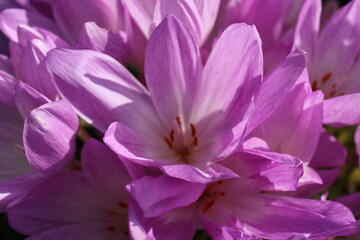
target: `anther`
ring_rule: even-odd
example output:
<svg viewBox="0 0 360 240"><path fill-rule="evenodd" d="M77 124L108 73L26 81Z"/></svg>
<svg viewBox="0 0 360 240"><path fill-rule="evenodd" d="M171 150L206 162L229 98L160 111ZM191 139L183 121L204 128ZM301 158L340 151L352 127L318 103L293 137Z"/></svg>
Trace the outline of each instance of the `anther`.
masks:
<svg viewBox="0 0 360 240"><path fill-rule="evenodd" d="M192 136L194 137L196 135L196 131L195 126L191 123L190 122L191 132Z"/></svg>
<svg viewBox="0 0 360 240"><path fill-rule="evenodd" d="M198 138L196 137L195 136L193 140L193 144L195 147L198 143Z"/></svg>
<svg viewBox="0 0 360 240"><path fill-rule="evenodd" d="M328 73L324 75L321 81L323 82L321 83L325 83L331 78L332 74L333 73L329 72Z"/></svg>
<svg viewBox="0 0 360 240"><path fill-rule="evenodd" d="M212 207L215 202L214 198L213 200L212 198L206 205L204 209L201 211L204 213Z"/></svg>
<svg viewBox="0 0 360 240"><path fill-rule="evenodd" d="M171 150L173 147L172 143L165 135L164 139L165 141L168 145Z"/></svg>
<svg viewBox="0 0 360 240"><path fill-rule="evenodd" d="M220 192L217 194L223 197L226 195L225 192Z"/></svg>
<svg viewBox="0 0 360 240"><path fill-rule="evenodd" d="M174 130L171 130L170 134L170 138L173 143L175 139L174 136Z"/></svg>
<svg viewBox="0 0 360 240"><path fill-rule="evenodd" d="M176 120L178 125L181 130L181 122L179 117L177 115Z"/></svg>
<svg viewBox="0 0 360 240"><path fill-rule="evenodd" d="M313 91L317 90L317 80L314 80L312 84L312 89Z"/></svg>
<svg viewBox="0 0 360 240"><path fill-rule="evenodd" d="M123 202L119 202L118 205L119 207L123 208L127 208L128 206L128 204Z"/></svg>

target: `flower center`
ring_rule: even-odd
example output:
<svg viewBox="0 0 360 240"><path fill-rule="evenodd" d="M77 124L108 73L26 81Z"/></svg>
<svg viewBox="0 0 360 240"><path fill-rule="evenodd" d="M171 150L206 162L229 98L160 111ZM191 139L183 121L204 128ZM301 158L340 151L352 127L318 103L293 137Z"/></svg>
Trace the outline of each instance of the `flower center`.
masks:
<svg viewBox="0 0 360 240"><path fill-rule="evenodd" d="M198 145L198 139L196 129L194 125L195 124L190 123L189 126L183 126L181 119L177 116L172 122L172 126L173 126L168 136L164 136L164 139L167 145L170 149L174 151L175 154L181 156L182 160L188 163L188 158L193 151L193 148Z"/></svg>
<svg viewBox="0 0 360 240"><path fill-rule="evenodd" d="M105 229L109 232L120 232L126 236L130 235L129 234L126 223L125 225L124 223L126 218L127 218L127 214L128 204L120 201L117 206L114 210L115 211L109 211L105 212L105 217L104 215L105 220L109 222L111 224Z"/></svg>
<svg viewBox="0 0 360 240"><path fill-rule="evenodd" d="M204 203L203 203L201 211L204 213L208 211L215 203L219 196L220 197L222 198L226 196L226 193L223 191L219 191L219 186L223 184L223 180L221 180L214 183L210 184L209 185L202 196L199 198L202 199Z"/></svg>
<svg viewBox="0 0 360 240"><path fill-rule="evenodd" d="M312 83L312 89L313 91L320 90L324 93L326 99L327 98L332 98L332 97L344 95L344 93L338 91L338 85L335 80L336 79L330 79L333 77L333 73L332 72L328 72L322 77L320 81L316 80L313 80Z"/></svg>

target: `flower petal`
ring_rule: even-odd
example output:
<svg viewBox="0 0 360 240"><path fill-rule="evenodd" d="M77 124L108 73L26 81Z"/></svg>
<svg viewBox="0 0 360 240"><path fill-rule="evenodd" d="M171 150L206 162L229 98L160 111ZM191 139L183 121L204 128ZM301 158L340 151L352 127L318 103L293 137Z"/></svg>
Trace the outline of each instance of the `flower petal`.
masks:
<svg viewBox="0 0 360 240"><path fill-rule="evenodd" d="M114 199L118 201L122 201L127 202L127 193L124 187L126 184L130 182L130 178L124 166L121 162L117 155L112 152L107 146L100 142L94 139L89 139L84 145L82 151L82 165L84 174L93 186L97 187L99 190L104 192L103 196L110 199ZM106 196L110 193L110 196Z"/></svg>
<svg viewBox="0 0 360 240"><path fill-rule="evenodd" d="M0 183L0 212L5 212L10 207L17 204L20 200L21 201L26 194L33 189L34 189L42 182L46 179L46 176L40 174L35 172L29 172L29 170L27 174L20 175L7 180Z"/></svg>
<svg viewBox="0 0 360 240"><path fill-rule="evenodd" d="M225 117L224 127L232 127L241 121L244 117L255 95L258 91L261 83L263 63L262 64L261 41L255 27L244 24L234 24L226 29L217 41L208 59L204 68L201 84L201 92L199 92L199 96L196 100L196 104L194 108L196 115L200 116L209 115L218 111L223 113Z"/></svg>
<svg viewBox="0 0 360 240"><path fill-rule="evenodd" d="M115 32L119 30L123 27L123 14L121 11L121 6L119 2L115 0L90 0L92 1L84 0L73 1L71 0L55 0L51 2L54 15L56 21L59 27L70 42L75 42L77 36L80 30L82 25L86 22L93 21L100 26ZM82 8L81 12L77 11Z"/></svg>
<svg viewBox="0 0 360 240"><path fill-rule="evenodd" d="M104 223L79 223L75 224L53 228L27 238L29 240L50 240L48 239L57 240L76 240L80 239L93 240L105 239L110 240L124 240L129 238L124 233L113 232L107 231L108 224Z"/></svg>
<svg viewBox="0 0 360 240"><path fill-rule="evenodd" d="M307 60L306 53L298 50L293 52L283 61L277 66L274 69L271 73L269 73L261 86L259 94L255 101L255 111L252 117L247 129L247 133L249 133L264 122L277 108L285 99L294 85L300 77L306 67ZM278 86L275 89L274 86Z"/></svg>
<svg viewBox="0 0 360 240"><path fill-rule="evenodd" d="M16 86L15 89L14 97L15 99L15 103L22 117L25 118L29 115L32 110L46 103L50 102L50 100L30 86L23 82L19 81Z"/></svg>
<svg viewBox="0 0 360 240"><path fill-rule="evenodd" d="M104 132L113 121L121 121L124 125L132 126L135 130L140 126L150 125L148 128L153 128L160 123L151 102L148 91L121 65L114 59L104 54L89 50L79 50L57 49L49 53L47 59L47 65L53 76L56 85L61 95L68 100L87 122L91 123L95 127ZM74 62L82 63L74 66ZM138 130L143 132L143 129Z"/></svg>
<svg viewBox="0 0 360 240"><path fill-rule="evenodd" d="M21 24L39 27L46 29L60 36L59 32L55 23L50 20L42 15L32 11L28 11L24 9L15 8L13 9L7 9L1 12L0 17L0 28L2 31L11 41L18 42L17 27Z"/></svg>
<svg viewBox="0 0 360 240"><path fill-rule="evenodd" d="M222 162L223 165L229 168L241 177L241 181L249 181L249 186L260 191L289 191L297 189L299 179L303 174L303 166L300 160L290 155L258 150L253 149L251 150L244 150L236 152Z"/></svg>
<svg viewBox="0 0 360 240"><path fill-rule="evenodd" d="M9 221L12 227L23 234L30 235L36 234L52 228L79 223L87 223L99 221L104 221L104 216L106 210L102 211L104 206L109 203L97 192L91 184L80 172L74 171L67 171L51 177L35 188L19 203L9 209ZM56 208L56 214L54 211Z"/></svg>
<svg viewBox="0 0 360 240"><path fill-rule="evenodd" d="M360 25L357 17L360 15L360 1L351 1L345 6L337 11L332 17L321 33L317 45L316 54L310 59L309 66L309 71L312 81L320 81L326 77L326 81L322 82L324 85L320 88L325 91L329 97L333 97L334 93L332 95L332 88L333 84L339 86L349 71L360 51L360 44L358 40L360 37ZM336 93L341 95L341 92Z"/></svg>
<svg viewBox="0 0 360 240"><path fill-rule="evenodd" d="M192 107L195 96L200 89L199 82L202 68L201 63L199 50L192 36L187 28L180 22L172 16L167 16L156 29L149 40L145 60L145 72L146 82L152 97L156 109L165 125L171 128L172 124L176 117L180 117L185 123L188 123L191 113L194 109Z"/></svg>
<svg viewBox="0 0 360 240"><path fill-rule="evenodd" d="M76 48L81 49L90 49L107 54L118 60L120 63L125 64L129 59L130 53L130 49L128 45L128 38L126 33L119 31L115 33L100 27L93 22L86 22L81 29L77 39Z"/></svg>
<svg viewBox="0 0 360 240"><path fill-rule="evenodd" d="M360 123L360 111L358 107L360 103L360 93L355 93L324 100L324 124L332 126L336 126L338 127L352 125Z"/></svg>
<svg viewBox="0 0 360 240"><path fill-rule="evenodd" d="M73 158L75 147L75 139L79 123L78 117L76 115L69 104L64 99L59 101L45 104L31 112L25 121L23 138L25 151L26 155L31 166L41 172L53 173L62 170Z"/></svg>
<svg viewBox="0 0 360 240"><path fill-rule="evenodd" d="M202 183L204 184L221 180L235 178L240 177L228 168L223 166L219 164L214 163L207 167L204 171L194 166L186 164L165 165L160 168L168 175L172 177L195 183Z"/></svg>
<svg viewBox="0 0 360 240"><path fill-rule="evenodd" d="M313 167L325 168L338 167L336 168L342 167L345 163L347 155L347 152L344 146L343 146L338 142L337 141L335 137L329 134L325 131L323 131L320 137L318 145L316 149L316 151L310 163L310 166Z"/></svg>
<svg viewBox="0 0 360 240"><path fill-rule="evenodd" d="M144 213L144 217L156 217L176 208L188 206L196 201L204 191L206 184L192 183L164 175L158 177L147 177L134 181L127 186L130 195L137 203Z"/></svg>
<svg viewBox="0 0 360 240"><path fill-rule="evenodd" d="M323 95L320 91L312 92L308 83L301 83L296 85L290 93L284 99L282 103L271 116L252 133L253 136L259 137L267 142L271 151L289 154L299 158L305 162L309 162L314 154L322 131L322 118Z"/></svg>
<svg viewBox="0 0 360 240"><path fill-rule="evenodd" d="M153 18L155 6L158 1L156 0L140 1L142 0L127 0L129 1L124 1L124 4L129 12L133 19L141 30L143 34L144 34L146 38L149 38L154 28Z"/></svg>
<svg viewBox="0 0 360 240"><path fill-rule="evenodd" d="M317 37L319 30L320 26L321 6L321 0L315 0L313 1L305 1L301 9L298 17L296 26L295 30L293 48L295 48L303 50L310 54L314 53L316 46L317 41Z"/></svg>

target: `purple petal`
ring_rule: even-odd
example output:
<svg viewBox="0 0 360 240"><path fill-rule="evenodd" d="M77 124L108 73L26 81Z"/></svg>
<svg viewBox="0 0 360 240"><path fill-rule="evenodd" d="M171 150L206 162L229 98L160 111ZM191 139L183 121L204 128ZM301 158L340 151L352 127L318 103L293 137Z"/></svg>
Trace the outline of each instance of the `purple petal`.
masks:
<svg viewBox="0 0 360 240"><path fill-rule="evenodd" d="M0 97L0 102L9 105L14 105L14 98L13 93L15 86L18 81L14 78L14 76L4 71L1 71L0 69L0 88L1 92Z"/></svg>
<svg viewBox="0 0 360 240"><path fill-rule="evenodd" d="M317 173L321 180L322 180L322 184L314 183L316 184L309 184L301 186L294 192L291 192L287 193L287 196L292 196L296 197L309 198L327 190L335 181L339 175L340 173L340 169L336 168L334 169L317 170Z"/></svg>
<svg viewBox="0 0 360 240"><path fill-rule="evenodd" d="M304 70L306 66L306 54L301 51L294 51L270 73L267 76L265 80L255 101L255 111L247 129L247 133L249 133L264 122L276 109L284 100L291 90L295 83L300 77ZM272 86L278 86L275 88Z"/></svg>
<svg viewBox="0 0 360 240"><path fill-rule="evenodd" d="M136 129L142 126L149 128L153 128L160 123L151 102L148 91L121 65L114 59L106 55L90 50L77 50L57 49L52 51L48 54L47 61L47 65L53 76L56 85L61 95L69 101L85 120L104 132L112 122L119 121L126 125L131 126ZM74 66L74 61L83 63ZM147 131L142 128L137 131Z"/></svg>
<svg viewBox="0 0 360 240"><path fill-rule="evenodd" d="M338 143L335 137L329 134L325 131L323 131L320 137L318 145L316 149L316 151L310 163L311 168L312 167L326 168L333 167L342 167L345 163L347 155L346 148L339 143Z"/></svg>
<svg viewBox="0 0 360 240"><path fill-rule="evenodd" d="M191 35L185 26L173 17L168 15L156 29L149 40L145 60L145 72L146 82L152 97L155 107L163 122L171 129L172 122L177 117L181 117L183 122L188 122L191 114L193 110L192 107L195 96L199 90L199 83L202 69L199 50Z"/></svg>
<svg viewBox="0 0 360 240"><path fill-rule="evenodd" d="M317 41L317 37L319 30L320 26L321 4L321 0L315 0L313 1L305 1L300 11L297 21L294 37L294 41L293 48L301 49L305 51L310 54L314 53Z"/></svg>
<svg viewBox="0 0 360 240"><path fill-rule="evenodd" d="M7 208L17 204L20 200L21 201L26 194L33 189L34 189L42 182L47 178L39 173L29 172L29 173L20 175L7 180L0 183L0 212L5 212Z"/></svg>
<svg viewBox="0 0 360 240"><path fill-rule="evenodd" d="M5 118L1 117L0 120L0 150L1 154L0 159L0 181L1 181L27 173L33 170L28 163L25 154L22 140L23 122L22 118L18 114L17 109L14 107L0 106L0 115L5 116Z"/></svg>
<svg viewBox="0 0 360 240"><path fill-rule="evenodd" d="M82 151L82 163L84 174L91 183L101 191L104 191L104 196L110 193L111 195L106 197L110 199L115 199L118 201L127 202L127 193L124 187L126 184L130 182L130 178L124 166L119 159L107 146L100 142L94 139L90 139L84 144Z"/></svg>
<svg viewBox="0 0 360 240"><path fill-rule="evenodd" d="M336 199L336 201L341 203L348 207L352 211L355 216L359 216L360 214L360 193L355 193L349 195L340 197Z"/></svg>
<svg viewBox="0 0 360 240"><path fill-rule="evenodd" d="M194 166L186 164L166 165L160 168L168 175L172 177L195 183L204 183L204 184L221 180L235 178L240 177L232 171L230 169L219 164L213 163L208 167L204 170L198 168Z"/></svg>
<svg viewBox="0 0 360 240"><path fill-rule="evenodd" d="M230 240L261 240L258 238L256 238L248 236L242 232L236 229L231 228L217 223L210 220L205 217L202 217L201 221L207 233L215 240L221 240L225 239Z"/></svg>
<svg viewBox="0 0 360 240"><path fill-rule="evenodd" d="M15 9L6 9L0 13L0 28L2 31L11 41L18 42L17 27L21 24L32 26L40 27L51 31L56 34L60 35L58 32L57 27L54 22L38 13L30 11L23 9L13 8Z"/></svg>
<svg viewBox="0 0 360 240"><path fill-rule="evenodd" d="M337 11L332 17L322 31L318 41L316 52L311 59L309 66L309 71L312 81L317 81L317 85L322 84L321 89L325 92L327 97L339 96L343 92L337 92L337 88L342 82L344 78L348 73L357 57L360 51L360 44L358 40L360 37L360 25L358 21L358 17L360 13L360 5L359 1L351 1L345 6Z"/></svg>
<svg viewBox="0 0 360 240"><path fill-rule="evenodd" d="M156 167L165 164L170 164L174 163L178 160L175 155L166 145L165 141L161 137L161 135L157 135L153 133L142 134L135 131L118 122L110 125L104 137L104 142L117 154L122 158L120 159L128 160L147 166Z"/></svg>
<svg viewBox="0 0 360 240"><path fill-rule="evenodd" d="M302 83L296 85L292 91L284 98L283 102L266 121L255 130L252 135L265 140L268 144L271 151L289 154L299 158L305 162L309 162L314 154L317 146L320 135L322 131L322 107L323 95L320 91L312 92L308 83Z"/></svg>
<svg viewBox="0 0 360 240"><path fill-rule="evenodd" d="M153 240L158 239L171 240L175 240L192 239L198 224L196 209L193 207L179 208L155 218L145 218L142 211L138 205L134 201L130 200L129 213L129 223L130 233L133 239L140 239Z"/></svg>
<svg viewBox="0 0 360 240"><path fill-rule="evenodd" d="M31 166L39 171L53 173L62 170L73 158L75 143L75 139L79 123L78 117L76 115L69 104L64 100L60 100L60 101L48 103L32 111L25 121L24 130L24 136L23 136L25 152Z"/></svg>
<svg viewBox="0 0 360 240"><path fill-rule="evenodd" d="M336 202L315 200L290 198L284 197L272 196L268 194L259 194L257 195L251 195L243 196L239 199L233 199L234 203L237 202L237 205L228 205L228 211L235 214L241 223L242 227L247 230L248 234L264 238L277 239L286 239L297 234L312 234L319 237L334 236L330 232L342 231L356 222L350 210L341 204ZM242 201L240 206L238 201Z"/></svg>
<svg viewBox="0 0 360 240"><path fill-rule="evenodd" d="M72 171L67 171L50 178L35 188L18 204L9 209L9 221L12 227L23 234L32 235L50 229L79 223L106 222L106 208L109 207L109 202L99 194L90 183L80 172Z"/></svg>
<svg viewBox="0 0 360 240"><path fill-rule="evenodd" d="M296 190L300 178L303 174L303 166L300 160L290 155L258 150L246 150L244 151L240 151L232 155L222 162L222 164L231 169L243 179L248 179L250 185L254 189L261 191L287 191Z"/></svg>
<svg viewBox="0 0 360 240"><path fill-rule="evenodd" d="M156 25L159 25L162 20L166 18L166 16L170 14L174 16L186 25L186 26L192 33L195 37L197 42L201 42L202 21L197 7L194 1L188 0L182 1L176 0L171 2L164 0L159 0L155 8L154 13L154 21Z"/></svg>
<svg viewBox="0 0 360 240"><path fill-rule="evenodd" d="M129 1L124 1L124 4L129 12L133 19L141 30L143 34L144 34L146 38L149 38L154 28L153 18L155 6L158 1L156 0L143 1L139 0L127 0Z"/></svg>
<svg viewBox="0 0 360 240"><path fill-rule="evenodd" d="M113 232L107 231L108 224L104 223L78 223L75 224L53 228L32 236L27 238L29 240L76 240L80 239L95 240L103 239L110 240L124 240L129 238L124 233Z"/></svg>
<svg viewBox="0 0 360 240"><path fill-rule="evenodd" d="M350 94L329 99L324 101L324 124L338 127L352 125L360 123L360 111L358 107L360 103L360 93L356 93L354 94Z"/></svg>
<svg viewBox="0 0 360 240"><path fill-rule="evenodd" d="M206 185L202 184L188 182L163 175L159 177L147 177L134 181L127 186L130 195L138 204L143 211L145 217L156 217L176 208L188 206L196 201L200 197L204 190Z"/></svg>
<svg viewBox="0 0 360 240"><path fill-rule="evenodd" d="M82 26L86 22L93 21L100 26L115 32L123 28L123 14L121 11L120 3L116 0L100 0L102 1L94 0L89 1L87 0L80 0L76 1L68 0L55 0L51 2L54 15L56 21L62 31L66 37L70 42L74 42ZM82 11L77 11L82 8Z"/></svg>
<svg viewBox="0 0 360 240"><path fill-rule="evenodd" d="M113 33L110 31L100 27L93 22L86 22L81 29L77 39L76 48L81 49L90 49L107 54L118 60L120 63L125 64L129 60L130 52L130 48L127 35L123 32L119 32Z"/></svg>
<svg viewBox="0 0 360 240"><path fill-rule="evenodd" d="M226 117L224 125L232 127L243 119L255 95L258 91L261 83L262 71L262 66L261 41L255 27L244 24L234 24L226 29L217 41L205 65L202 78L200 95L197 100L197 106L194 107L198 115L206 113L223 112Z"/></svg>
<svg viewBox="0 0 360 240"><path fill-rule="evenodd" d="M49 47L46 43L39 40L33 40L27 44L24 50L23 55L22 66L22 70L24 78L24 81L41 93L48 97L50 100L55 100L57 93L54 84L50 80L50 76L48 72L44 61Z"/></svg>
<svg viewBox="0 0 360 240"><path fill-rule="evenodd" d="M39 107L44 104L50 102L50 100L30 86L25 83L20 81L21 82L18 82L15 88L15 92L14 95L15 103L22 117L25 118L29 115L32 110Z"/></svg>

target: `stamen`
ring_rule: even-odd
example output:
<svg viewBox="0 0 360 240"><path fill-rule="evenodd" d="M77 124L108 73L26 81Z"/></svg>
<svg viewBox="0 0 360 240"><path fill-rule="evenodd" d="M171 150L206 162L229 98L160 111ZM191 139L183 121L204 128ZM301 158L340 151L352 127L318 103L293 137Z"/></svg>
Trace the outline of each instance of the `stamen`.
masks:
<svg viewBox="0 0 360 240"><path fill-rule="evenodd" d="M128 206L128 204L123 202L119 202L118 205L119 207L123 208L127 208Z"/></svg>
<svg viewBox="0 0 360 240"><path fill-rule="evenodd" d="M198 138L196 137L195 136L193 140L193 144L195 147L198 143Z"/></svg>
<svg viewBox="0 0 360 240"><path fill-rule="evenodd" d="M215 202L214 198L213 200L212 198L207 204L203 210L201 211L204 213L212 207Z"/></svg>
<svg viewBox="0 0 360 240"><path fill-rule="evenodd" d="M172 129L170 133L170 138L173 143L175 139L174 137L174 133L175 133L173 129Z"/></svg>
<svg viewBox="0 0 360 240"><path fill-rule="evenodd" d="M329 72L328 73L324 75L321 81L323 82L321 83L325 83L331 78L332 74L333 73Z"/></svg>
<svg viewBox="0 0 360 240"><path fill-rule="evenodd" d="M179 117L177 115L176 120L178 125L181 130L181 122Z"/></svg>
<svg viewBox="0 0 360 240"><path fill-rule="evenodd" d="M196 135L196 131L195 126L191 123L190 122L191 132L192 136L194 137Z"/></svg>
<svg viewBox="0 0 360 240"><path fill-rule="evenodd" d="M165 135L164 139L165 141L168 145L171 150L173 147L172 143Z"/></svg>
<svg viewBox="0 0 360 240"><path fill-rule="evenodd" d="M312 84L312 90L314 91L318 89L317 86L317 80L314 80Z"/></svg>
<svg viewBox="0 0 360 240"><path fill-rule="evenodd" d="M226 195L225 192L220 192L217 194L223 197Z"/></svg>

